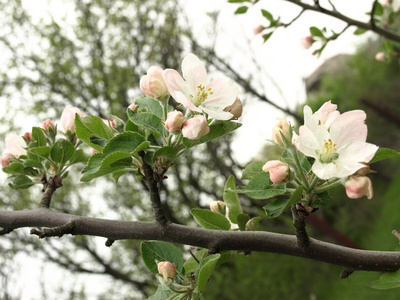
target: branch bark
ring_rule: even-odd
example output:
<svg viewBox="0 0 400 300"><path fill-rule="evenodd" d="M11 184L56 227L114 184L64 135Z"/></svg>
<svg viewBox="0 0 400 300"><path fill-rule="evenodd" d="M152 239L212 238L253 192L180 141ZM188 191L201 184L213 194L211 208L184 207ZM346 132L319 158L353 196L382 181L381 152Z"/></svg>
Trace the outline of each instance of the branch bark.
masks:
<svg viewBox="0 0 400 300"><path fill-rule="evenodd" d="M343 21L350 25L356 26L360 28L366 29L376 33L381 36L390 39L390 40L400 42L400 35L396 33L377 26L372 21L368 23L362 22L348 17L340 13L336 10L332 10L326 9L318 5L313 5L307 4L297 0L284 0L299 6L304 10L309 10L319 12Z"/></svg>
<svg viewBox="0 0 400 300"><path fill-rule="evenodd" d="M76 235L87 235L103 237L114 240L130 239L143 240L158 240L196 246L221 251L226 250L253 251L277 253L301 257L341 266L350 271L356 270L389 272L398 270L400 266L400 252L378 251L361 250L344 247L310 238L310 245L306 248L302 248L298 245L296 236L267 232L251 232L229 231L210 230L185 226L171 223L163 224L156 222L129 222L85 217L57 212L44 208L34 210L14 211L0 211L0 226L9 230L25 227L56 227L71 223L75 224L71 234Z"/></svg>

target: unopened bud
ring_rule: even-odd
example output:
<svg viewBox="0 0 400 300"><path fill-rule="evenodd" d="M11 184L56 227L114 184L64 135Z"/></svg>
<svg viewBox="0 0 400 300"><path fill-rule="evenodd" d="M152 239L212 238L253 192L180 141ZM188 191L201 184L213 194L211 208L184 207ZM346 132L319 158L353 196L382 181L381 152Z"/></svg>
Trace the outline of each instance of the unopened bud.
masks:
<svg viewBox="0 0 400 300"><path fill-rule="evenodd" d="M259 25L255 27L254 26L253 31L254 35L257 35L262 32L264 28L263 27L262 25Z"/></svg>
<svg viewBox="0 0 400 300"><path fill-rule="evenodd" d="M8 160L11 158L15 158L17 157L13 154L8 152L6 153L4 153L1 157L1 163L2 167L4 167L9 166L11 162Z"/></svg>
<svg viewBox="0 0 400 300"><path fill-rule="evenodd" d="M187 120L184 124L182 128L182 135L186 138L194 140L199 139L199 138L208 134L210 129L207 123L207 119L203 116L201 115L197 115L192 118Z"/></svg>
<svg viewBox="0 0 400 300"><path fill-rule="evenodd" d="M170 112L167 114L167 118L165 124L165 126L169 132L173 133L178 131L181 130L182 126L184 122L185 118L182 112L178 111L174 110L176 111Z"/></svg>
<svg viewBox="0 0 400 300"><path fill-rule="evenodd" d="M233 104L225 108L224 111L230 112L233 116L232 119L236 120L237 119L242 115L243 108L242 103L239 97L237 97Z"/></svg>
<svg viewBox="0 0 400 300"><path fill-rule="evenodd" d="M289 177L290 169L288 165L281 161L277 160L271 160L266 163L261 169L265 172L269 172L270 178L271 181L276 184L279 184L287 181Z"/></svg>
<svg viewBox="0 0 400 300"><path fill-rule="evenodd" d="M382 62L385 60L385 56L386 57L384 52L378 52L377 54L376 52L375 58L377 61Z"/></svg>
<svg viewBox="0 0 400 300"><path fill-rule="evenodd" d="M136 106L135 104L131 104L127 107L130 108L128 109L135 110Z"/></svg>
<svg viewBox="0 0 400 300"><path fill-rule="evenodd" d="M300 42L302 47L305 49L309 49L311 47L312 43L312 38L311 36L308 36L301 38Z"/></svg>
<svg viewBox="0 0 400 300"><path fill-rule="evenodd" d="M350 176L348 180L345 184L346 193L349 198L354 199L360 198L366 195L369 200L373 197L373 192L372 183L370 179L368 177L364 176Z"/></svg>
<svg viewBox="0 0 400 300"><path fill-rule="evenodd" d="M6 136L5 141L6 147L10 153L11 153L17 157L21 156L22 155L26 155L27 153L25 149L27 146L27 145L23 137L22 136L12 135L8 135L10 136Z"/></svg>
<svg viewBox="0 0 400 300"><path fill-rule="evenodd" d="M42 127L46 132L49 132L51 129L54 133L55 131L55 124L49 119L48 119L43 122Z"/></svg>
<svg viewBox="0 0 400 300"><path fill-rule="evenodd" d="M176 275L176 271L175 266L174 264L167 261L162 261L157 264L157 266L159 274L163 276L164 278L164 280L168 280L168 278L174 279Z"/></svg>
<svg viewBox="0 0 400 300"><path fill-rule="evenodd" d="M290 132L290 124L283 118L276 118L280 121L273 127L272 134L273 140L278 144L285 147L285 143L284 138L288 141L290 142L291 141Z"/></svg>
<svg viewBox="0 0 400 300"><path fill-rule="evenodd" d="M23 136L28 142L31 141L31 132L25 132Z"/></svg>
<svg viewBox="0 0 400 300"><path fill-rule="evenodd" d="M222 201L212 201L210 204L210 210L214 212L219 213L223 212L225 208L225 203Z"/></svg>
<svg viewBox="0 0 400 300"><path fill-rule="evenodd" d="M156 98L165 98L169 93L163 77L163 68L156 66L151 66L147 71L147 75L142 76L140 80L140 88L142 92L148 96Z"/></svg>
<svg viewBox="0 0 400 300"><path fill-rule="evenodd" d="M75 125L74 123L75 119L75 115L77 114L81 117L85 117L80 109L76 107L71 107L73 108L65 108L62 113L60 122L59 127L61 131L61 132L65 133L69 132L71 133L75 133Z"/></svg>

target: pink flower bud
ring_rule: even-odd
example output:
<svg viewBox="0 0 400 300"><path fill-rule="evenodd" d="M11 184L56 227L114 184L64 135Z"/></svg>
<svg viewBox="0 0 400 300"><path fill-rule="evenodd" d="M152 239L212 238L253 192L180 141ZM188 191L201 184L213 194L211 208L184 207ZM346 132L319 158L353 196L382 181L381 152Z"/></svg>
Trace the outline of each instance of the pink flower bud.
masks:
<svg viewBox="0 0 400 300"><path fill-rule="evenodd" d="M84 117L84 116L80 109L76 107L71 107L73 108L65 108L62 113L61 118L60 124L59 129L60 127L61 132L65 133L69 132L74 133L75 131L75 126L74 122L75 120L75 116L77 113L80 117Z"/></svg>
<svg viewBox="0 0 400 300"><path fill-rule="evenodd" d="M266 163L261 169L265 172L269 172L270 178L270 180L274 183L279 184L284 182L288 180L290 170L288 165L281 161L277 160L271 160Z"/></svg>
<svg viewBox="0 0 400 300"><path fill-rule="evenodd" d="M304 49L309 49L311 47L312 43L312 37L310 36L305 36L307 37L302 37L300 41L301 45Z"/></svg>
<svg viewBox="0 0 400 300"><path fill-rule="evenodd" d="M10 158L15 158L17 157L13 154L8 152L6 153L4 153L1 157L1 163L2 167L5 167L10 165L9 157Z"/></svg>
<svg viewBox="0 0 400 300"><path fill-rule="evenodd" d="M47 119L47 121L46 119L42 125L42 127L45 131L49 132L51 129L54 133L55 131L55 125L51 120Z"/></svg>
<svg viewBox="0 0 400 300"><path fill-rule="evenodd" d="M187 120L184 124L182 128L182 132L183 136L189 139L195 140L209 133L210 128L208 126L207 121L205 117L201 115L197 115L192 118Z"/></svg>
<svg viewBox="0 0 400 300"><path fill-rule="evenodd" d="M169 94L168 90L163 77L163 69L157 66L151 66L147 71L147 75L142 76L140 80L140 88L142 92L148 96L158 98L163 98Z"/></svg>
<svg viewBox="0 0 400 300"><path fill-rule="evenodd" d="M263 28L264 29L262 25L259 25L255 27L254 26L253 31L254 35L257 35L262 32Z"/></svg>
<svg viewBox="0 0 400 300"><path fill-rule="evenodd" d="M174 264L167 261L162 261L157 264L157 266L159 274L163 276L166 281L169 277L170 278L174 279L176 275L176 271L175 266Z"/></svg>
<svg viewBox="0 0 400 300"><path fill-rule="evenodd" d="M104 124L110 127L115 128L115 122L113 120L103 119L101 120L105 123Z"/></svg>
<svg viewBox="0 0 400 300"><path fill-rule="evenodd" d="M233 104L225 108L224 111L230 112L233 116L232 119L238 119L242 114L243 108L242 103L239 97L237 97Z"/></svg>
<svg viewBox="0 0 400 300"><path fill-rule="evenodd" d="M127 107L130 108L128 109L135 110L136 106L135 104L131 104Z"/></svg>
<svg viewBox="0 0 400 300"><path fill-rule="evenodd" d="M182 126L184 122L185 118L182 112L178 111L174 110L176 111L170 112L167 114L167 118L165 124L165 126L169 132L173 133L178 131L181 130Z"/></svg>
<svg viewBox="0 0 400 300"><path fill-rule="evenodd" d="M382 62L385 60L385 53L383 52L378 52L377 54L376 52L375 58L377 61Z"/></svg>
<svg viewBox="0 0 400 300"><path fill-rule="evenodd" d="M29 132L25 132L23 136L24 137L25 137L27 141L30 141L31 139L31 133Z"/></svg>
<svg viewBox="0 0 400 300"><path fill-rule="evenodd" d="M21 136L14 135L10 135L5 138L5 139L6 148L10 151L9 152L18 157L22 155L26 155L27 153L25 149L27 146L27 145L25 141Z"/></svg>
<svg viewBox="0 0 400 300"><path fill-rule="evenodd" d="M370 179L368 177L364 176L356 177L358 176L350 176L348 180L345 184L346 193L349 198L354 199L360 198L366 195L369 200L373 197L373 192L372 183Z"/></svg>
<svg viewBox="0 0 400 300"><path fill-rule="evenodd" d="M210 204L210 210L214 212L219 213L221 209L222 212L225 208L225 203L222 201L212 201Z"/></svg>
<svg viewBox="0 0 400 300"><path fill-rule="evenodd" d="M290 142L291 141L290 132L290 124L283 118L276 118L280 121L273 127L272 134L273 140L278 144L282 146L286 146L285 145L282 135L283 136L287 139L286 140Z"/></svg>

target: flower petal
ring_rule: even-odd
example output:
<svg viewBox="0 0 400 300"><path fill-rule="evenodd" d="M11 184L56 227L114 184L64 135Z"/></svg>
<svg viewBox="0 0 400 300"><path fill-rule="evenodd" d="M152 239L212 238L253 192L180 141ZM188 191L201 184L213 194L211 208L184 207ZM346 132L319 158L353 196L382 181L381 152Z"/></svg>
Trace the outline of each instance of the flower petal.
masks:
<svg viewBox="0 0 400 300"><path fill-rule="evenodd" d="M331 125L330 130L332 140L337 143L338 149L348 143L352 143L355 141L361 141L365 142L367 135L367 127L365 123L366 115L364 111L360 110L354 110L352 111L346 112L337 117Z"/></svg>
<svg viewBox="0 0 400 300"><path fill-rule="evenodd" d="M196 91L198 85L200 84L204 86L207 84L207 72L203 63L194 54L190 53L183 58L182 65L182 70L183 78L186 80L190 87L192 92Z"/></svg>
<svg viewBox="0 0 400 300"><path fill-rule="evenodd" d="M205 101L204 100L203 106L207 106L212 103L212 107L218 107L223 110L225 108L233 104L239 92L238 88L231 79L227 78L218 79L211 82L206 86L206 90L210 88L213 94L209 95Z"/></svg>
<svg viewBox="0 0 400 300"><path fill-rule="evenodd" d="M209 115L212 118L218 120L230 120L233 116L234 115L229 112L227 112L223 111L217 107L218 108L210 107L206 107L201 105L200 107L202 111Z"/></svg>

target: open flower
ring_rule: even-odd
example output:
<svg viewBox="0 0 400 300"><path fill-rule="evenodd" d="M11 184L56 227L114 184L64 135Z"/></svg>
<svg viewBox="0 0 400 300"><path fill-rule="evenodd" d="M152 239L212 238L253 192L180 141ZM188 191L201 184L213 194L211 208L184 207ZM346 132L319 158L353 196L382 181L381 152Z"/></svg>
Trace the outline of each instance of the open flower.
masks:
<svg viewBox="0 0 400 300"><path fill-rule="evenodd" d="M8 135L5 139L6 149L16 157L18 157L22 155L26 155L27 153L25 149L28 146L22 136L12 135Z"/></svg>
<svg viewBox="0 0 400 300"><path fill-rule="evenodd" d="M342 178L352 175L372 159L378 147L370 143L366 143L367 131L367 127L365 123L366 115L364 111L360 110L351 111L341 114L336 110L336 106L327 101L320 110L313 114L310 107L305 106L304 111L305 125L300 127L297 141L297 145L298 150L307 156L315 158L315 161L312 167L312 171L321 179Z"/></svg>
<svg viewBox="0 0 400 300"><path fill-rule="evenodd" d="M224 111L225 108L233 104L238 94L238 89L232 80L227 78L219 79L209 82L207 78L207 72L202 62L193 54L189 54L183 59L182 66L183 79L176 70L170 69L165 69L163 75L169 92L176 101L182 104L187 108L193 111L206 113L212 118L220 120L228 120L234 116L229 112Z"/></svg>

